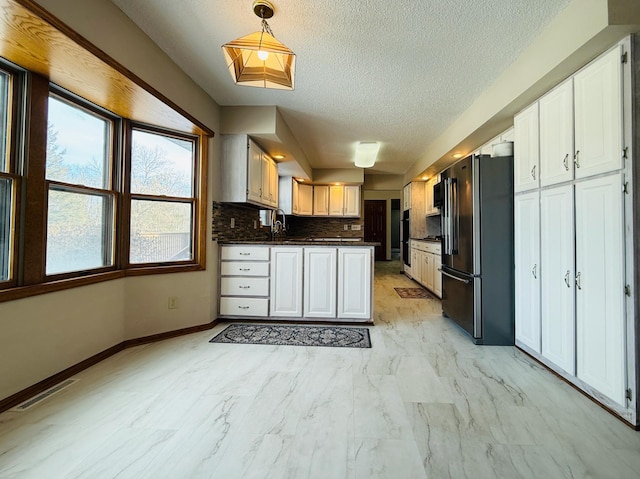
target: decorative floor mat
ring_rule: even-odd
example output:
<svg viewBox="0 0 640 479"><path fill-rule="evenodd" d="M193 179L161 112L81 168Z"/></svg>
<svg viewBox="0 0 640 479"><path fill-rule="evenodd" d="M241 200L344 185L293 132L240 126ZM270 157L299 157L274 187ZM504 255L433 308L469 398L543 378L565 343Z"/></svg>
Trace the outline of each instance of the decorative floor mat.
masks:
<svg viewBox="0 0 640 479"><path fill-rule="evenodd" d="M436 299L433 295L426 290L421 288L394 288L397 293L401 298L412 299Z"/></svg>
<svg viewBox="0 0 640 479"><path fill-rule="evenodd" d="M266 325L244 324L232 324L209 341L215 343L226 343L280 345L311 346L339 347L372 348L368 329L359 327L314 326L310 325Z"/></svg>

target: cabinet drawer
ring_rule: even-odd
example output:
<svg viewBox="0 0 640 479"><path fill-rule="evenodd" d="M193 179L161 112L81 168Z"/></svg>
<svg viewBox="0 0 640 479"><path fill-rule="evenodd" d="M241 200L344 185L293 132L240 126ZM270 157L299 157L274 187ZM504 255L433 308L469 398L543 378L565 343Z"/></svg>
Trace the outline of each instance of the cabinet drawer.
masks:
<svg viewBox="0 0 640 479"><path fill-rule="evenodd" d="M255 278L247 277L243 278L229 277L223 277L221 280L221 296L269 296L269 278Z"/></svg>
<svg viewBox="0 0 640 479"><path fill-rule="evenodd" d="M256 277L269 276L269 263L265 262L238 262L233 261L229 262L221 262L221 276L243 276Z"/></svg>
<svg viewBox="0 0 640 479"><path fill-rule="evenodd" d="M268 317L268 298L240 298L222 297L220 300L220 315L229 316L249 316Z"/></svg>
<svg viewBox="0 0 640 479"><path fill-rule="evenodd" d="M426 246L426 250L427 252L439 255L441 254L441 245L437 243L433 243L431 244L427 244Z"/></svg>
<svg viewBox="0 0 640 479"><path fill-rule="evenodd" d="M249 246L232 246L221 246L221 260L242 260L265 261L269 261L269 247Z"/></svg>

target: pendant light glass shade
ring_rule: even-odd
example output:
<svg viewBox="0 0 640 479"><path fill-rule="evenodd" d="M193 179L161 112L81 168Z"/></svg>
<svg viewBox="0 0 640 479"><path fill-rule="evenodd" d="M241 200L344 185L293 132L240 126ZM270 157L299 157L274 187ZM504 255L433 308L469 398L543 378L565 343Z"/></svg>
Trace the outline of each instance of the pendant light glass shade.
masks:
<svg viewBox="0 0 640 479"><path fill-rule="evenodd" d="M262 16L262 30L237 39L222 46L224 57L230 73L235 83L241 85L266 88L294 90L295 55L292 51L273 36L265 18L270 18L273 13L272 6L266 2L255 2L254 11L258 16Z"/></svg>

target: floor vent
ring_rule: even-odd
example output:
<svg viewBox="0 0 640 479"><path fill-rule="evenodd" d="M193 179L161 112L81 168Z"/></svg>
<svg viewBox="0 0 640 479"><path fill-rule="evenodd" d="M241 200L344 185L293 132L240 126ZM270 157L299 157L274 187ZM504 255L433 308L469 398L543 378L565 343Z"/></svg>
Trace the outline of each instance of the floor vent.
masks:
<svg viewBox="0 0 640 479"><path fill-rule="evenodd" d="M73 384L79 380L77 379L68 379L48 389L33 397L14 407L9 410L11 411L20 412L24 411L41 402L53 395L65 389Z"/></svg>

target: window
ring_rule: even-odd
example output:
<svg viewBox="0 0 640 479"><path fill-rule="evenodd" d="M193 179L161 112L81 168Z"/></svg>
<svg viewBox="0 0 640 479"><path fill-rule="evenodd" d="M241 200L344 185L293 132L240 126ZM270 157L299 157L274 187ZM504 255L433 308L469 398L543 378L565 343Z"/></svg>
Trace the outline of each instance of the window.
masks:
<svg viewBox="0 0 640 479"><path fill-rule="evenodd" d="M8 71L0 70L0 284L11 281L14 275L14 269L13 265L15 236L16 189L18 180L17 171L17 165L11 161L11 149L12 137L11 128L12 104L16 95L12 90L14 75Z"/></svg>
<svg viewBox="0 0 640 479"><path fill-rule="evenodd" d="M115 227L115 193L112 188L113 138L114 121L101 114L52 94L49 98L48 112L46 168L47 199L46 260L46 274L51 275L112 267L115 263L114 231Z"/></svg>
<svg viewBox="0 0 640 479"><path fill-rule="evenodd" d="M129 264L158 263L168 263L194 260L195 223L194 218L196 207L196 168L197 138L135 128L132 133L130 180L131 202L130 207Z"/></svg>

